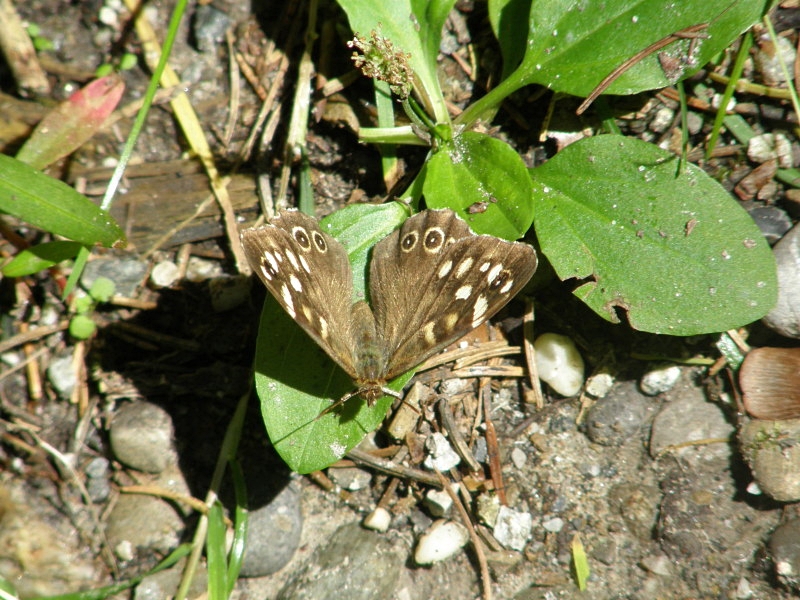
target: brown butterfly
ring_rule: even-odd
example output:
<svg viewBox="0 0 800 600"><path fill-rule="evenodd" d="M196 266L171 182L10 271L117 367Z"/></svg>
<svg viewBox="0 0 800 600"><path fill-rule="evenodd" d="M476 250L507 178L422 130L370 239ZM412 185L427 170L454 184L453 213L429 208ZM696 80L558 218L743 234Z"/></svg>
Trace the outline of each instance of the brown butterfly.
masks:
<svg viewBox="0 0 800 600"><path fill-rule="evenodd" d="M418 365L493 316L530 280L538 264L534 249L525 243L510 242L488 235L477 235L452 210L425 210L407 219L400 227L374 246L369 271L369 294L371 305L362 300L354 302L353 277L346 249L330 235L322 231L314 218L293 210L281 212L265 226L242 231L241 238L248 262L278 303L353 380L357 390L341 399L336 405L358 394L371 406L385 394L400 397L386 383Z"/></svg>

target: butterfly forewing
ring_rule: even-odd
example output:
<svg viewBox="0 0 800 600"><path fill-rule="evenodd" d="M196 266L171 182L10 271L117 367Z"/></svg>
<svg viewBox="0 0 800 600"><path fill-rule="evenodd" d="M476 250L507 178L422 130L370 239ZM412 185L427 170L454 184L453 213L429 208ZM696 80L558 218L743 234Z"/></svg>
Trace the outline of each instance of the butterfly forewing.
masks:
<svg viewBox="0 0 800 600"><path fill-rule="evenodd" d="M350 324L353 289L352 274L345 249L339 242L321 230L316 220L298 211L283 211L266 226L242 231L241 239L249 264L279 304L340 367L352 377L356 378L356 369L353 363L354 341L352 337Z"/></svg>
<svg viewBox="0 0 800 600"><path fill-rule="evenodd" d="M509 242L487 235L476 235L454 212L447 210L428 210L411 217L396 231L375 246L370 269L370 295L378 330L389 358L385 376L389 380L412 368L487 320L505 305L530 279L536 268L536 257L533 248L526 244Z"/></svg>

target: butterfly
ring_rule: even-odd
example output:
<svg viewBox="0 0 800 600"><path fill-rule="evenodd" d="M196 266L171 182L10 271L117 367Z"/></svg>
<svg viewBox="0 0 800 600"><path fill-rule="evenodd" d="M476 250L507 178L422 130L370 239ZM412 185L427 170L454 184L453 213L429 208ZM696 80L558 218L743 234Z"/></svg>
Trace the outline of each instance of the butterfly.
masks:
<svg viewBox="0 0 800 600"><path fill-rule="evenodd" d="M353 275L345 246L321 229L316 219L295 210L282 211L265 226L243 230L240 237L249 264L281 307L352 379L356 390L339 400L336 405L358 395L371 406L384 395L400 396L385 386L387 382L412 369L496 314L530 280L537 266L536 252L527 244L474 233L454 211L428 209L411 216L401 226L374 246L369 269L369 303L363 300L354 301Z"/></svg>

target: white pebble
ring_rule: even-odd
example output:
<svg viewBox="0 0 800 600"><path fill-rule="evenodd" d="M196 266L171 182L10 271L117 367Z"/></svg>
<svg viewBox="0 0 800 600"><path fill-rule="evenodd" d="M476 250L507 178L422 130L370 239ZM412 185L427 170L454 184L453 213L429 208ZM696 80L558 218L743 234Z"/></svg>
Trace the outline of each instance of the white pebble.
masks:
<svg viewBox="0 0 800 600"><path fill-rule="evenodd" d="M511 455L510 457L512 462L517 469L522 469L526 463L527 457L526 453L520 448L516 447L511 451Z"/></svg>
<svg viewBox="0 0 800 600"><path fill-rule="evenodd" d="M425 496L424 502L430 514L435 517L443 517L450 513L453 503L452 499L448 493L444 490L430 489Z"/></svg>
<svg viewBox="0 0 800 600"><path fill-rule="evenodd" d="M414 556L415 562L419 565L428 565L445 560L456 554L466 543L470 537L466 528L459 523L441 520L434 523L428 531L420 537Z"/></svg>
<svg viewBox="0 0 800 600"><path fill-rule="evenodd" d="M584 361L572 340L566 336L552 333L546 333L538 337L534 343L536 363L540 379L548 384L554 391L564 396L573 396L579 392L584 381Z"/></svg>
<svg viewBox="0 0 800 600"><path fill-rule="evenodd" d="M610 373L601 372L588 377L585 389L586 393L595 398L600 399L604 398L612 388L615 381L615 379Z"/></svg>
<svg viewBox="0 0 800 600"><path fill-rule="evenodd" d="M167 260L156 264L151 271L150 280L153 285L158 288L165 288L169 287L176 282L179 276L179 267L173 262Z"/></svg>
<svg viewBox="0 0 800 600"><path fill-rule="evenodd" d="M427 438L425 445L429 455L424 459L423 465L430 470L436 469L443 472L455 467L460 463L460 458L452 448L444 435L437 431Z"/></svg>
<svg viewBox="0 0 800 600"><path fill-rule="evenodd" d="M670 390L677 382L680 377L681 371L677 365L670 365L656 368L644 374L640 382L640 388L643 393L650 396L654 396Z"/></svg>
<svg viewBox="0 0 800 600"><path fill-rule="evenodd" d="M519 551L523 550L532 533L532 515L528 512L520 512L502 505L499 510L498 517L493 529L494 536L501 545L508 549Z"/></svg>
<svg viewBox="0 0 800 600"><path fill-rule="evenodd" d="M541 526L547 531L551 533L557 533L562 530L564 526L564 520L558 517L554 517L544 521Z"/></svg>
<svg viewBox="0 0 800 600"><path fill-rule="evenodd" d="M370 514L366 516L362 523L365 528L377 531L383 533L387 531L391 522L391 513L383 507L376 507Z"/></svg>

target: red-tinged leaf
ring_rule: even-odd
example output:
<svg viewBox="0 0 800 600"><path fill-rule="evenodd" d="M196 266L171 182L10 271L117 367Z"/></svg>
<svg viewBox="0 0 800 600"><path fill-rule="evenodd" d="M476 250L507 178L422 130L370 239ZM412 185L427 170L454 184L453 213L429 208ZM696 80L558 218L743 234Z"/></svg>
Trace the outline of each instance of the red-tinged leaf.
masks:
<svg viewBox="0 0 800 600"><path fill-rule="evenodd" d="M18 159L40 170L71 153L94 135L117 106L124 90L124 83L118 75L112 75L95 80L76 92L44 117L17 155Z"/></svg>

